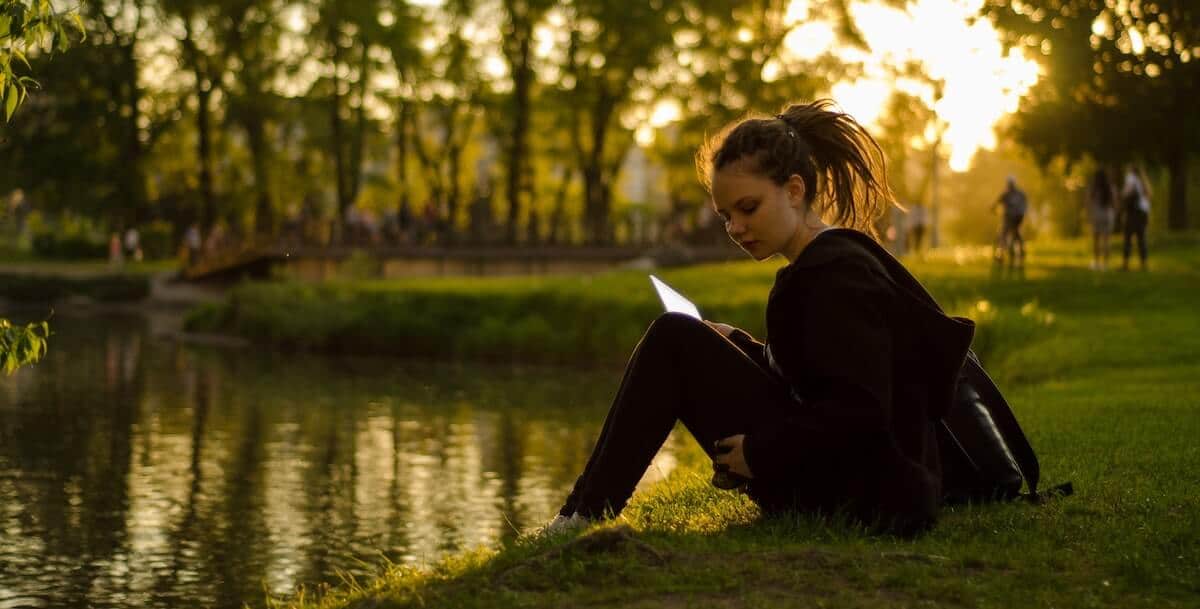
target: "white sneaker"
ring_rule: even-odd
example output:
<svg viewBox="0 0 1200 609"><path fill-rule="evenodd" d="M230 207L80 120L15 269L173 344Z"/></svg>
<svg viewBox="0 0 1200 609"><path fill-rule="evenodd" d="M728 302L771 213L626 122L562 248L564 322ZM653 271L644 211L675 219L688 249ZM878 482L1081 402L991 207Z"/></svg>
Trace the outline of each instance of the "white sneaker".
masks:
<svg viewBox="0 0 1200 609"><path fill-rule="evenodd" d="M592 523L591 519L581 515L577 512L568 517L561 514L556 515L551 521L539 529L535 530L531 535L535 537L541 537L566 533L575 531L586 527Z"/></svg>

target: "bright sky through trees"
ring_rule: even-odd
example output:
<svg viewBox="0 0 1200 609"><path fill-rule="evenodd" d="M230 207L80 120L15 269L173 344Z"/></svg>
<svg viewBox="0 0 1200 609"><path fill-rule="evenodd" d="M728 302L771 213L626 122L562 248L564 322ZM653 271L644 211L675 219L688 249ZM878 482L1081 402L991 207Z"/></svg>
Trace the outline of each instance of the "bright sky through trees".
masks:
<svg viewBox="0 0 1200 609"><path fill-rule="evenodd" d="M851 50L846 52L861 54L867 75L859 81L835 84L832 96L861 121L871 123L877 119L892 85L918 95L930 103L946 125L944 141L948 147L951 168L961 171L966 169L974 152L981 147L991 149L995 144L993 127L1004 115L1016 111L1019 98L1038 80L1038 65L1015 49L1005 52L990 21L982 19L969 20L979 14L983 0L918 0L906 12L872 3L858 3L852 10L857 25L872 48L869 54ZM910 60L921 62L929 78L944 80L944 91L941 99L934 103L931 87L904 78L894 84L886 69Z"/></svg>
<svg viewBox="0 0 1200 609"><path fill-rule="evenodd" d="M966 170L975 151L981 147L989 149L995 147L994 126L1004 115L1015 111L1020 97L1038 80L1038 63L1023 57L1019 50L1004 51L991 21L977 18L983 0L914 0L905 11L874 2L858 2L851 7L855 23L871 47L869 51L840 45L831 22L809 19L806 0L793 0L788 10L788 19L798 24L784 41L792 59L810 60L829 52L863 64L864 75L834 84L831 96L848 112L869 126L877 122L891 92L897 89L916 95L933 107L944 124L943 144L950 157L950 166L957 171ZM651 116L650 125L639 130L639 140L646 142L652 137L649 127L659 127L678 118L679 104L661 101ZM905 64L913 62L922 65L927 78L944 81L942 98L935 101L932 87L928 81L895 75ZM768 81L779 68L770 62L762 68Z"/></svg>

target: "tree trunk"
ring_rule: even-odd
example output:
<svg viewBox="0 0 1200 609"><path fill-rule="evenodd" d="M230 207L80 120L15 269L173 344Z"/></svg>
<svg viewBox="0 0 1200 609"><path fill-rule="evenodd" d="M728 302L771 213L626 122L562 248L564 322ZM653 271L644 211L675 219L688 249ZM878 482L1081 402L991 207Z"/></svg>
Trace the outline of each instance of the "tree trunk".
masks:
<svg viewBox="0 0 1200 609"><path fill-rule="evenodd" d="M523 21L520 25L521 31L514 31L513 35L520 36L519 48L516 59L512 62L513 78L513 123L509 151L506 197L508 202L508 214L506 230L506 240L511 245L517 241L517 225L521 209L522 181L524 174L530 108L529 101L532 72L529 67L531 24ZM514 23L514 30L519 26Z"/></svg>
<svg viewBox="0 0 1200 609"><path fill-rule="evenodd" d="M564 239L565 221L565 205L572 175L572 171L569 165L563 165L561 180L555 194L553 211L549 220L547 243L554 246Z"/></svg>
<svg viewBox="0 0 1200 609"><path fill-rule="evenodd" d="M408 123L410 112L409 104L401 99L397 110L396 137L397 158L396 163L397 185L397 212L402 214L410 211L410 190L407 178L408 174Z"/></svg>
<svg viewBox="0 0 1200 609"><path fill-rule="evenodd" d="M344 231L349 206L344 153L344 146L340 111L341 107L340 82L338 71L340 64L341 49L337 36L337 31L334 25L329 26L328 39L333 53L332 60L333 65L332 86L330 109L330 120L332 139L332 151L334 158L336 193L339 223Z"/></svg>
<svg viewBox="0 0 1200 609"><path fill-rule="evenodd" d="M441 166L441 158L433 158L423 142L420 114L414 113L412 117L412 129L410 134L413 151L417 157L428 191L426 206L433 205L440 212L442 201L444 197L444 190ZM422 214L428 214L427 210Z"/></svg>
<svg viewBox="0 0 1200 609"><path fill-rule="evenodd" d="M247 134L248 143L251 151L256 193L254 230L257 235L272 235L275 230L275 220L271 192L269 170L268 145L265 134L265 127L264 120L253 110L243 123Z"/></svg>
<svg viewBox="0 0 1200 609"><path fill-rule="evenodd" d="M610 220L611 204L611 173L605 165L605 152L610 122L616 107L616 99L604 91L600 91L591 112L591 136L592 146L587 159L587 166L583 172L585 180L589 242L594 245L606 245L612 242L613 234Z"/></svg>
<svg viewBox="0 0 1200 609"><path fill-rule="evenodd" d="M206 235L215 222L217 213L213 183L211 140L211 101L213 81L209 77L209 70L206 66L207 61L201 59L201 52L195 42L192 25L193 14L188 11L181 15L184 25L185 36L183 40L184 56L194 75L197 104L196 126L198 137L197 153L198 157L198 174L201 203L197 220Z"/></svg>
<svg viewBox="0 0 1200 609"><path fill-rule="evenodd" d="M447 177L446 218L446 239L451 242L455 241L460 192L461 157L466 138L470 131L470 121L459 127L462 131L462 135L457 137L449 125L457 123L457 108L454 108L447 116L447 144L446 156L448 173ZM457 140L461 137L462 141Z"/></svg>
<svg viewBox="0 0 1200 609"><path fill-rule="evenodd" d="M216 221L217 212L213 181L211 143L211 120L210 113L211 87L204 84L197 84L197 99L198 107L197 118L199 169L199 183L201 198L201 206L199 221L206 235ZM198 82L201 74L197 74Z"/></svg>
<svg viewBox="0 0 1200 609"><path fill-rule="evenodd" d="M141 115L139 107L141 92L138 82L139 67L134 43L132 41L122 46L125 61L124 80L118 86L124 90L122 95L127 101L130 113L126 121L126 139L124 146L122 180L122 188L130 215L129 220L135 224L145 219L141 217L147 206L147 195L142 164L144 150L141 141L141 129L139 125Z"/></svg>
<svg viewBox="0 0 1200 609"><path fill-rule="evenodd" d="M1188 176L1188 158L1181 141L1172 145L1168 159L1169 181L1168 220L1167 224L1168 230L1173 232L1187 230L1188 226L1187 214L1188 210L1187 192Z"/></svg>
<svg viewBox="0 0 1200 609"><path fill-rule="evenodd" d="M362 41L358 97L359 105L357 111L356 124L350 162L348 203L352 204L357 198L361 186L362 176L362 163L366 125L365 102L369 72L369 60L368 51L371 43L364 37Z"/></svg>

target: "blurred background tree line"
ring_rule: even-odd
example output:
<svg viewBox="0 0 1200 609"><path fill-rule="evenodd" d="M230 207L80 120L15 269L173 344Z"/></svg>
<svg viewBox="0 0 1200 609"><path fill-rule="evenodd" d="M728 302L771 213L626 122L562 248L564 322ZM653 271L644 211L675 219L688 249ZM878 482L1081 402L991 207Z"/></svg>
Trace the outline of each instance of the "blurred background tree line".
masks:
<svg viewBox="0 0 1200 609"><path fill-rule="evenodd" d="M33 75L39 83L0 134L0 195L6 239L23 235L64 256L103 255L110 233L138 226L148 255L170 256L189 225L232 239L283 239L292 243L595 244L722 240L721 228L704 209L707 197L695 179L692 157L702 138L749 110L776 111L783 103L836 93L836 85L860 75L873 43L855 23L854 1L583 0L81 0L73 10L83 33L69 49L44 45L3 61L7 80ZM937 110L943 83L918 61L896 62L890 70L897 83L871 127L892 161L892 182L903 204L941 207L941 229L956 242L988 242L997 228L989 213L1007 175L1016 173L1041 217L1033 230L1078 235L1084 177L1097 163L1145 162L1167 187L1170 228L1186 229L1189 187L1194 193L1197 150L1197 9L1191 1L978 0L1010 45L1027 49L1042 65L1041 76L1003 125L997 145L954 172L941 142L948 126ZM807 22L828 22L840 47L799 55L786 42ZM4 0L0 13L11 17L49 2ZM890 0L884 4L901 8L921 3Z"/></svg>

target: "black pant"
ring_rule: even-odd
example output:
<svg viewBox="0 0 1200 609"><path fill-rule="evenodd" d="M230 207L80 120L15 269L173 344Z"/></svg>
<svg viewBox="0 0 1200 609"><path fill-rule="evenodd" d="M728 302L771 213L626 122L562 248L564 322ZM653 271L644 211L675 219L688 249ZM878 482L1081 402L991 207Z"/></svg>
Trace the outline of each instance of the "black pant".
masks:
<svg viewBox="0 0 1200 609"><path fill-rule="evenodd" d="M733 343L699 320L681 314L669 313L655 319L635 349L593 452L560 513L568 516L575 512L593 518L620 514L644 472L678 420L683 424L711 457L715 440L746 432L766 422L782 417L788 407L794 407L785 384L768 370L761 367Z"/></svg>
<svg viewBox="0 0 1200 609"><path fill-rule="evenodd" d="M1131 239L1136 236L1138 244L1138 251L1143 269L1147 261L1146 232L1148 221L1148 214L1137 207L1126 210L1123 234L1123 265L1127 268L1131 250Z"/></svg>

